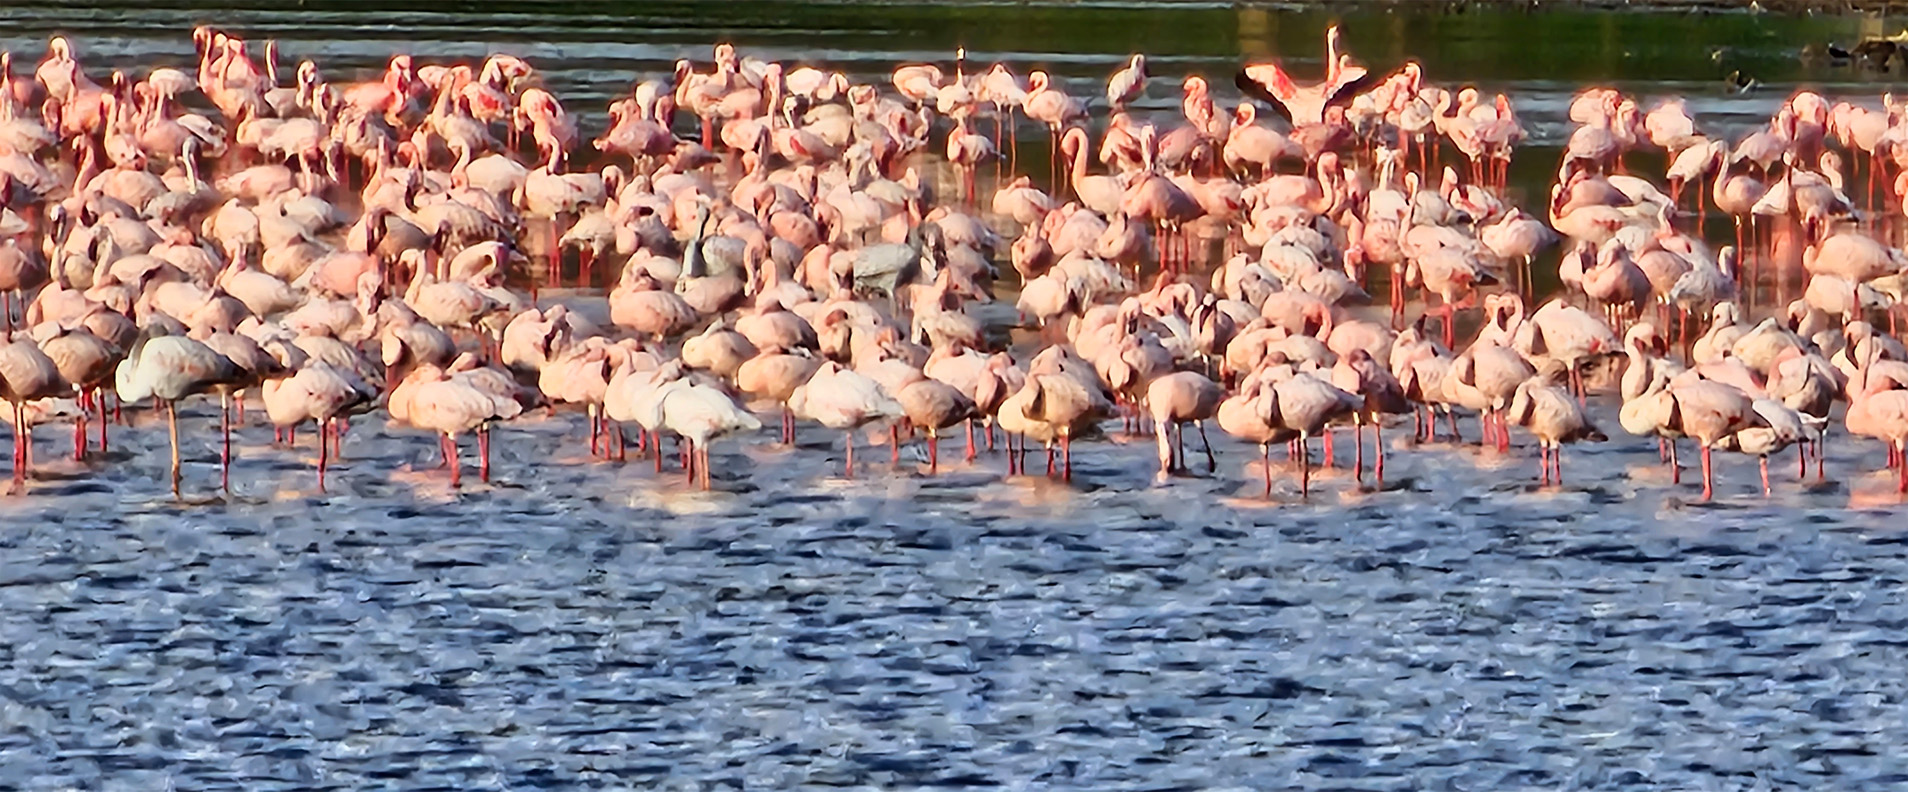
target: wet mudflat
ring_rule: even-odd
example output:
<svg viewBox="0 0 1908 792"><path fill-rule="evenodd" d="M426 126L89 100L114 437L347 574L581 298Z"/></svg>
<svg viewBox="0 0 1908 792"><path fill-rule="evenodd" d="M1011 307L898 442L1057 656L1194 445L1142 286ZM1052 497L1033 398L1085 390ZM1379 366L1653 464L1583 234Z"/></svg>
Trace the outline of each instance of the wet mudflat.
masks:
<svg viewBox="0 0 1908 792"><path fill-rule="evenodd" d="M999 785L1063 788L1740 788L1901 783L1903 579L1908 542L1887 477L1832 439L1829 469L1848 483L1795 483L1792 456L1776 464L1777 495L1761 498L1752 461L1723 456L1720 499L1697 505L1695 486L1672 487L1651 443L1628 437L1569 451L1565 490L1537 490L1528 456L1390 438L1386 490L1361 492L1341 468L1304 504L1277 452L1274 504L1258 501L1257 450L1215 435L1220 471L1155 485L1148 438L1080 444L1074 486L1004 475L998 454L927 477L917 448L892 469L874 447L856 481L839 478L840 440L809 428L795 451L774 447L770 434L717 448L718 492L692 492L639 458L619 466L589 460L580 419L563 413L498 430L496 482L450 491L429 437L359 421L329 496L312 493L310 438L299 451L273 450L263 426L242 430L236 493L175 504L165 490L163 428L116 430L117 460L82 475L55 461L29 497L8 500L0 577L4 751L15 777L34 787L325 788L729 787ZM188 489L209 494L216 485L215 414L188 417Z"/></svg>

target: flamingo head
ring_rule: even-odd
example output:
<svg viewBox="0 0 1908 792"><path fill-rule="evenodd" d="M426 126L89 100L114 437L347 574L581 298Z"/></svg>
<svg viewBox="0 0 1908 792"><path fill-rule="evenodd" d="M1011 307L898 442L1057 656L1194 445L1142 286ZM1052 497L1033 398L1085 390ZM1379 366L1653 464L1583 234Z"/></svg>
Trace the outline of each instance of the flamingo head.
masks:
<svg viewBox="0 0 1908 792"><path fill-rule="evenodd" d="M1711 310L1712 322L1712 327L1726 326L1738 323L1740 319L1739 308L1732 302L1723 302L1718 304ZM1733 247L1725 248L1733 254Z"/></svg>
<svg viewBox="0 0 1908 792"><path fill-rule="evenodd" d="M416 79L411 57L407 54L395 54L390 60L387 72L387 80L395 87L408 91L411 85Z"/></svg>

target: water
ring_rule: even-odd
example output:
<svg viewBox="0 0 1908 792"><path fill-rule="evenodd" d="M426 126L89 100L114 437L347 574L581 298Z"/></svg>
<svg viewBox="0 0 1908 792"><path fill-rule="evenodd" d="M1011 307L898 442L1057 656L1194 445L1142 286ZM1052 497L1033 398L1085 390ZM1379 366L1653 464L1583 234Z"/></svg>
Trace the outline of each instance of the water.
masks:
<svg viewBox="0 0 1908 792"><path fill-rule="evenodd" d="M31 495L0 501L0 760L7 782L34 789L725 788L992 786L1038 789L1876 789L1902 785L1905 535L1877 445L1832 437L1827 482L1796 481L1793 455L1774 462L1775 497L1762 499L1753 462L1724 454L1716 503L1672 483L1647 442L1620 435L1607 399L1592 414L1616 439L1566 452L1567 490L1536 490L1527 446L1504 456L1446 442L1415 448L1392 430L1385 489L1359 487L1341 462L1302 503L1281 458L1274 501L1260 501L1257 451L1214 433L1219 470L1175 479L1155 485L1152 443L1118 435L1077 447L1075 485L1004 476L998 454L927 477L917 448L891 469L884 448L862 448L862 477L840 479L841 438L807 425L796 450L774 448L768 434L716 448L717 493L693 492L639 460L620 467L589 460L580 415L536 415L497 431L497 481L450 491L428 437L366 418L354 425L329 496L313 492L311 446L275 450L256 418L239 432L234 495L216 498L216 416L201 402L185 410L188 501L165 494L165 432L142 412L103 462L65 462L61 426L41 431ZM1324 14L1193 5L725 5L719 22L696 4L491 4L444 13L313 2L292 10L26 4L0 9L0 47L35 53L53 30L72 33L92 60L187 63L192 21L281 38L288 60L316 55L334 79L374 69L396 48L434 59L507 50L530 56L586 126L634 78L728 36L761 57L822 57L865 79L964 42L978 63L1050 64L1081 92L1142 45L1160 73L1145 106L1169 111L1178 72L1226 73L1243 53L1280 52L1302 68L1315 62ZM1799 80L1873 99L1879 77L1801 61L1803 46L1880 28L1859 18L1566 11L1395 14L1376 9L1343 15L1351 49L1379 67L1416 55L1435 79L1511 91L1543 142L1560 137L1563 102L1580 81L1615 75L1631 91L1692 95L1705 122L1752 124ZM1772 87L1744 98L1724 94L1719 77L1746 67ZM1541 149L1520 155L1520 174L1547 169Z"/></svg>

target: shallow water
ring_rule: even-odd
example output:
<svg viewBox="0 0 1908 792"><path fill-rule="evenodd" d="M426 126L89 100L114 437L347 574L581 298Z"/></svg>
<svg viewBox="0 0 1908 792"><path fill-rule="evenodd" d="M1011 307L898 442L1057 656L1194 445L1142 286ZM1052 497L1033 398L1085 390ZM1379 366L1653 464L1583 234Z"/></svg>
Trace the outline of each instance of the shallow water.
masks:
<svg viewBox="0 0 1908 792"><path fill-rule="evenodd" d="M590 460L579 414L534 415L496 431L494 482L450 490L429 436L359 419L326 496L314 492L311 445L275 450L255 413L238 435L233 495L217 498L216 407L194 403L186 412L186 503L167 494L165 428L138 411L103 462L67 462L64 426L40 430L31 493L0 504L0 766L27 789L724 788L983 786L1084 789L1876 789L1902 785L1906 533L1876 444L1831 436L1828 482L1797 481L1792 454L1774 463L1775 496L1762 498L1753 460L1720 454L1718 500L1700 505L1694 468L1675 486L1649 443L1621 435L1607 397L1592 412L1617 438L1566 452L1566 489L1537 490L1528 446L1504 455L1443 442L1415 448L1393 427L1384 490L1359 488L1341 459L1306 503L1278 454L1273 501L1261 501L1257 450L1212 432L1218 471L1207 476L1195 434L1187 456L1198 473L1158 485L1150 437L1079 444L1073 485L1004 475L998 453L961 464L959 439L943 440L943 472L928 477L918 447L890 467L886 447L862 445L858 478L840 478L841 436L805 425L797 450L775 448L770 432L716 447L717 492L695 492L636 457L619 466ZM220 13L229 28L284 39L287 59L320 53L326 69L374 68L396 47L438 59L506 49L531 56L585 123L634 78L729 35L762 57L822 56L865 76L966 43L978 62L1054 63L1082 92L1142 41L1162 74L1227 71L1244 50L1315 58L1323 14L1121 4L1078 8L736 4L718 24L690 4L650 3L573 16L561 6L497 5L453 15L308 2L300 10ZM1377 65L1416 54L1436 79L1507 87L1542 137L1557 139L1563 103L1578 81L1617 73L1643 93L1686 92L1730 119L1764 118L1787 88L1724 97L1705 46L1725 46L1773 82L1809 79L1872 94L1866 75L1800 63L1802 45L1859 33L1857 18L1513 13L1396 16L1370 11L1347 20L1351 48ZM78 35L81 52L148 63L188 59L187 26L208 12L29 5L0 8L0 46L27 53L55 28ZM1161 76L1147 104L1171 109L1171 78Z"/></svg>

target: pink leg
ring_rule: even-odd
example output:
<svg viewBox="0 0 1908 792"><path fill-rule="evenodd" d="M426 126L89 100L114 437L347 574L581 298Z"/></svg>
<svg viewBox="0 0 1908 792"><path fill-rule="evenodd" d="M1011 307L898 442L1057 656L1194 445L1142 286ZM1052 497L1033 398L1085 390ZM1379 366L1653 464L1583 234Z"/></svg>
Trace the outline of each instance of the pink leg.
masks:
<svg viewBox="0 0 1908 792"><path fill-rule="evenodd" d="M684 442L688 452L684 459L685 484L693 486L699 481L696 465L698 458L697 451L692 441L686 440Z"/></svg>
<svg viewBox="0 0 1908 792"><path fill-rule="evenodd" d="M451 468L451 487L456 488L461 487L461 461L458 457L455 438L447 433L442 436L445 459Z"/></svg>
<svg viewBox="0 0 1908 792"><path fill-rule="evenodd" d="M1374 421L1374 443L1375 459L1374 470L1376 485L1379 490L1383 490L1384 480L1385 449L1382 439L1382 426L1380 422Z"/></svg>
<svg viewBox="0 0 1908 792"><path fill-rule="evenodd" d="M1070 435L1064 434L1061 437L1061 447L1063 459L1063 480L1070 482L1072 479L1072 472L1070 450Z"/></svg>
<svg viewBox="0 0 1908 792"><path fill-rule="evenodd" d="M1355 481L1362 483L1363 449L1363 442L1362 438L1363 422L1357 422L1354 426L1355 437L1354 441L1355 447L1355 456L1354 469Z"/></svg>
<svg viewBox="0 0 1908 792"><path fill-rule="evenodd" d="M1680 484L1680 464L1678 458L1676 443L1674 439L1668 439L1668 455L1669 463L1672 469L1672 478L1673 484Z"/></svg>
<svg viewBox="0 0 1908 792"><path fill-rule="evenodd" d="M477 431L477 439L479 448L480 464L480 480L487 483L490 481L490 428L480 426Z"/></svg>
<svg viewBox="0 0 1908 792"><path fill-rule="evenodd" d="M221 474L222 490L229 493L229 473L231 457L231 426L229 404L222 394L221 399L221 425L222 433Z"/></svg>
<svg viewBox="0 0 1908 792"><path fill-rule="evenodd" d="M1707 501L1713 497L1713 484L1711 462L1711 449L1705 443L1700 449L1704 487L1702 498Z"/></svg>

